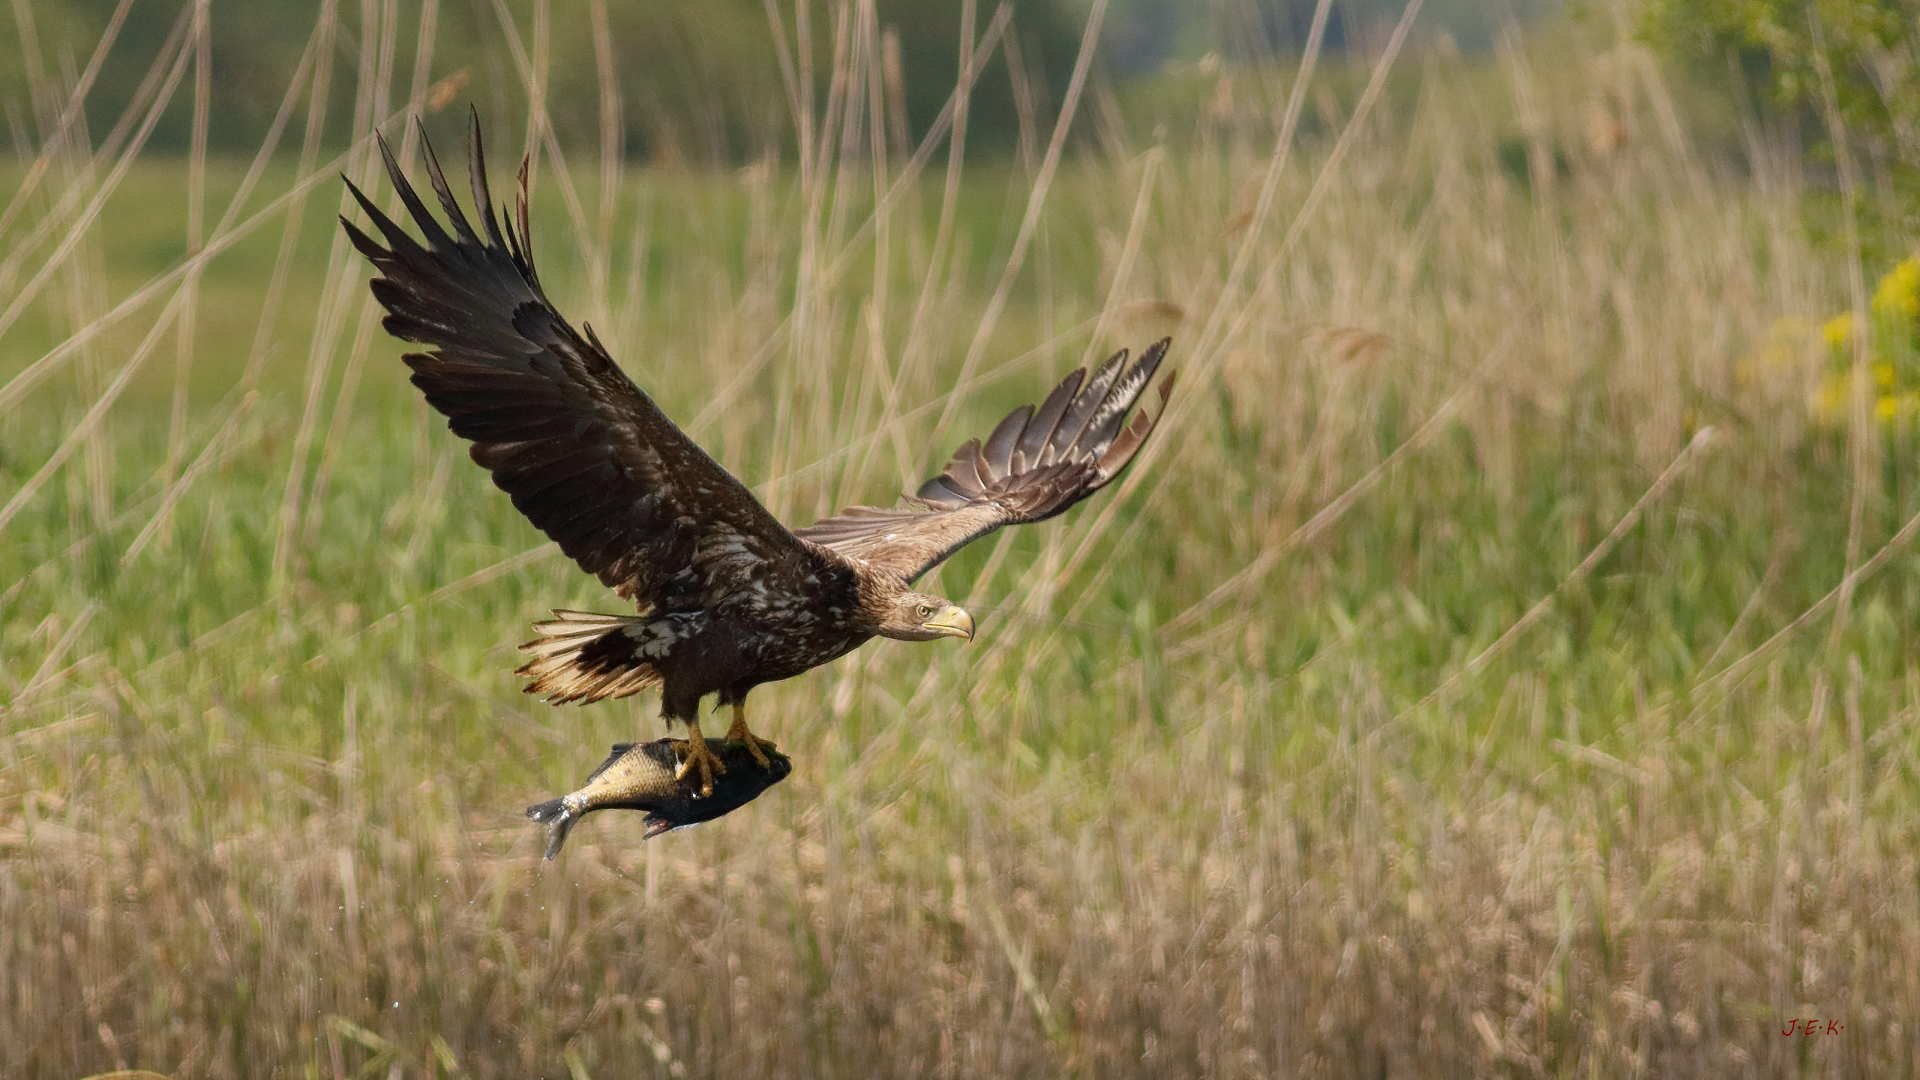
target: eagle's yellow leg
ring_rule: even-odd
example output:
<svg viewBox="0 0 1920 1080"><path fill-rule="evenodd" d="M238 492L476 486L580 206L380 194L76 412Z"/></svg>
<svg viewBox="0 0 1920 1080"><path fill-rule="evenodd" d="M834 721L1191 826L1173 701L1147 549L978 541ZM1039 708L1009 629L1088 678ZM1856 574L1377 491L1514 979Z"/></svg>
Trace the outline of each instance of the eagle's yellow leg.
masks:
<svg viewBox="0 0 1920 1080"><path fill-rule="evenodd" d="M762 748L771 749L775 747L774 743L754 735L747 727L743 702L735 702L733 706L733 721L726 735L726 741L745 744L751 754L763 768L770 768L771 763Z"/></svg>
<svg viewBox="0 0 1920 1080"><path fill-rule="evenodd" d="M696 719L689 718L685 720L688 731L686 756L676 773L676 780L684 779L689 773L697 768L700 774L702 783L701 796L706 797L712 794L713 776L725 772L725 766L708 746Z"/></svg>

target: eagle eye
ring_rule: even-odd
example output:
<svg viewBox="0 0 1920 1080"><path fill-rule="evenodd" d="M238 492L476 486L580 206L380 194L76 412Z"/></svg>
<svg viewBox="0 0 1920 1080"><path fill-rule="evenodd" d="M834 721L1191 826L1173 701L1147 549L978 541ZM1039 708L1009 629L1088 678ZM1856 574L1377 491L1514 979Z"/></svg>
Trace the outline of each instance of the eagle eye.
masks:
<svg viewBox="0 0 1920 1080"><path fill-rule="evenodd" d="M917 616L923 620L930 618L934 614L935 608L929 603L922 602L917 606Z"/></svg>

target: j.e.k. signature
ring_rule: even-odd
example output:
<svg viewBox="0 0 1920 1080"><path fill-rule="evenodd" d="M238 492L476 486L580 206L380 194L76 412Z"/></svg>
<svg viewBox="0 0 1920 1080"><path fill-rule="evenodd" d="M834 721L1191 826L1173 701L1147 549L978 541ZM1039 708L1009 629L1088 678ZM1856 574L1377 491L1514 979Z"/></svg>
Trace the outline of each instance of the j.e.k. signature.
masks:
<svg viewBox="0 0 1920 1080"><path fill-rule="evenodd" d="M1780 1032L1782 1036L1822 1034L1834 1034L1844 1030L1845 1025L1835 1020L1828 1020L1824 1022L1813 1019L1794 1019Z"/></svg>

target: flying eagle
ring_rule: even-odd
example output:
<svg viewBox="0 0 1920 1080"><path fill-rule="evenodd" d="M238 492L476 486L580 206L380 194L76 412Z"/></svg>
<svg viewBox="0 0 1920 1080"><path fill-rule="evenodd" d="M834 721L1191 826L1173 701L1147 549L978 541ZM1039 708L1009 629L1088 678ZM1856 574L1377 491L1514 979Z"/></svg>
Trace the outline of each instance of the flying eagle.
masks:
<svg viewBox="0 0 1920 1080"><path fill-rule="evenodd" d="M1088 376L1082 368L1067 376L1038 407L1017 408L986 439L967 442L940 474L894 509L856 506L802 529L785 528L740 482L681 431L614 361L589 327L577 332L544 295L531 255L524 162L516 213L503 221L490 199L476 114L469 149L469 178L480 229L463 213L423 132L426 174L448 221L443 227L409 183L384 139L379 142L387 174L426 243L418 242L348 181L348 187L386 246L342 217L349 238L380 274L370 282L390 335L431 349L403 356L418 387L523 514L583 568L639 609L632 617L557 610L522 649L533 656L518 672L551 703L590 702L661 688L664 717L687 725L682 777L697 769L704 793L724 767L700 734L698 706L711 693L733 713L727 740L744 743L763 767L770 744L749 732L742 703L755 685L792 677L841 656L877 635L907 641L973 637L974 620L962 607L911 588L913 582L968 542L1006 525L1052 518L1111 482L1137 454L1158 418L1143 411L1127 419L1159 367L1170 341L1159 341L1131 364L1124 349ZM1173 380L1161 379L1162 411Z"/></svg>

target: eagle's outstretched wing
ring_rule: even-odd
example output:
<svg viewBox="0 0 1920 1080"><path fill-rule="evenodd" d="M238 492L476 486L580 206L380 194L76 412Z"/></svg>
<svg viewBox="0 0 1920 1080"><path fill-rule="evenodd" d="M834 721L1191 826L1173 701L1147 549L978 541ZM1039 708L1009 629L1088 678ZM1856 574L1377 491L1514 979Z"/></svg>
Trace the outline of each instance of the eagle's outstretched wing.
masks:
<svg viewBox="0 0 1920 1080"><path fill-rule="evenodd" d="M1007 416L983 444L977 438L962 446L941 474L928 481L900 508L849 507L835 516L794 531L796 535L913 581L970 541L1005 525L1039 521L1059 514L1112 481L1136 455L1159 417L1140 411L1129 424L1128 415L1153 378L1171 341L1163 338L1129 366L1123 349L1087 379L1084 368L1069 374L1037 409L1026 405ZM1173 381L1171 371L1161 382L1162 412Z"/></svg>
<svg viewBox="0 0 1920 1080"><path fill-rule="evenodd" d="M822 560L774 518L745 487L679 429L612 361L589 327L583 336L546 300L531 258L524 167L516 216L503 226L490 200L477 114L471 138L469 170L472 194L484 236L475 230L454 196L423 133L426 171L453 233L438 222L401 171L384 139L379 143L388 176L426 242L423 247L349 182L348 187L388 246L383 247L342 217L348 235L379 272L371 290L389 312L383 326L397 338L430 346L432 351L405 355L417 385L455 433L472 442L471 454L520 510L583 568L645 610L717 603L782 573L802 572Z"/></svg>

